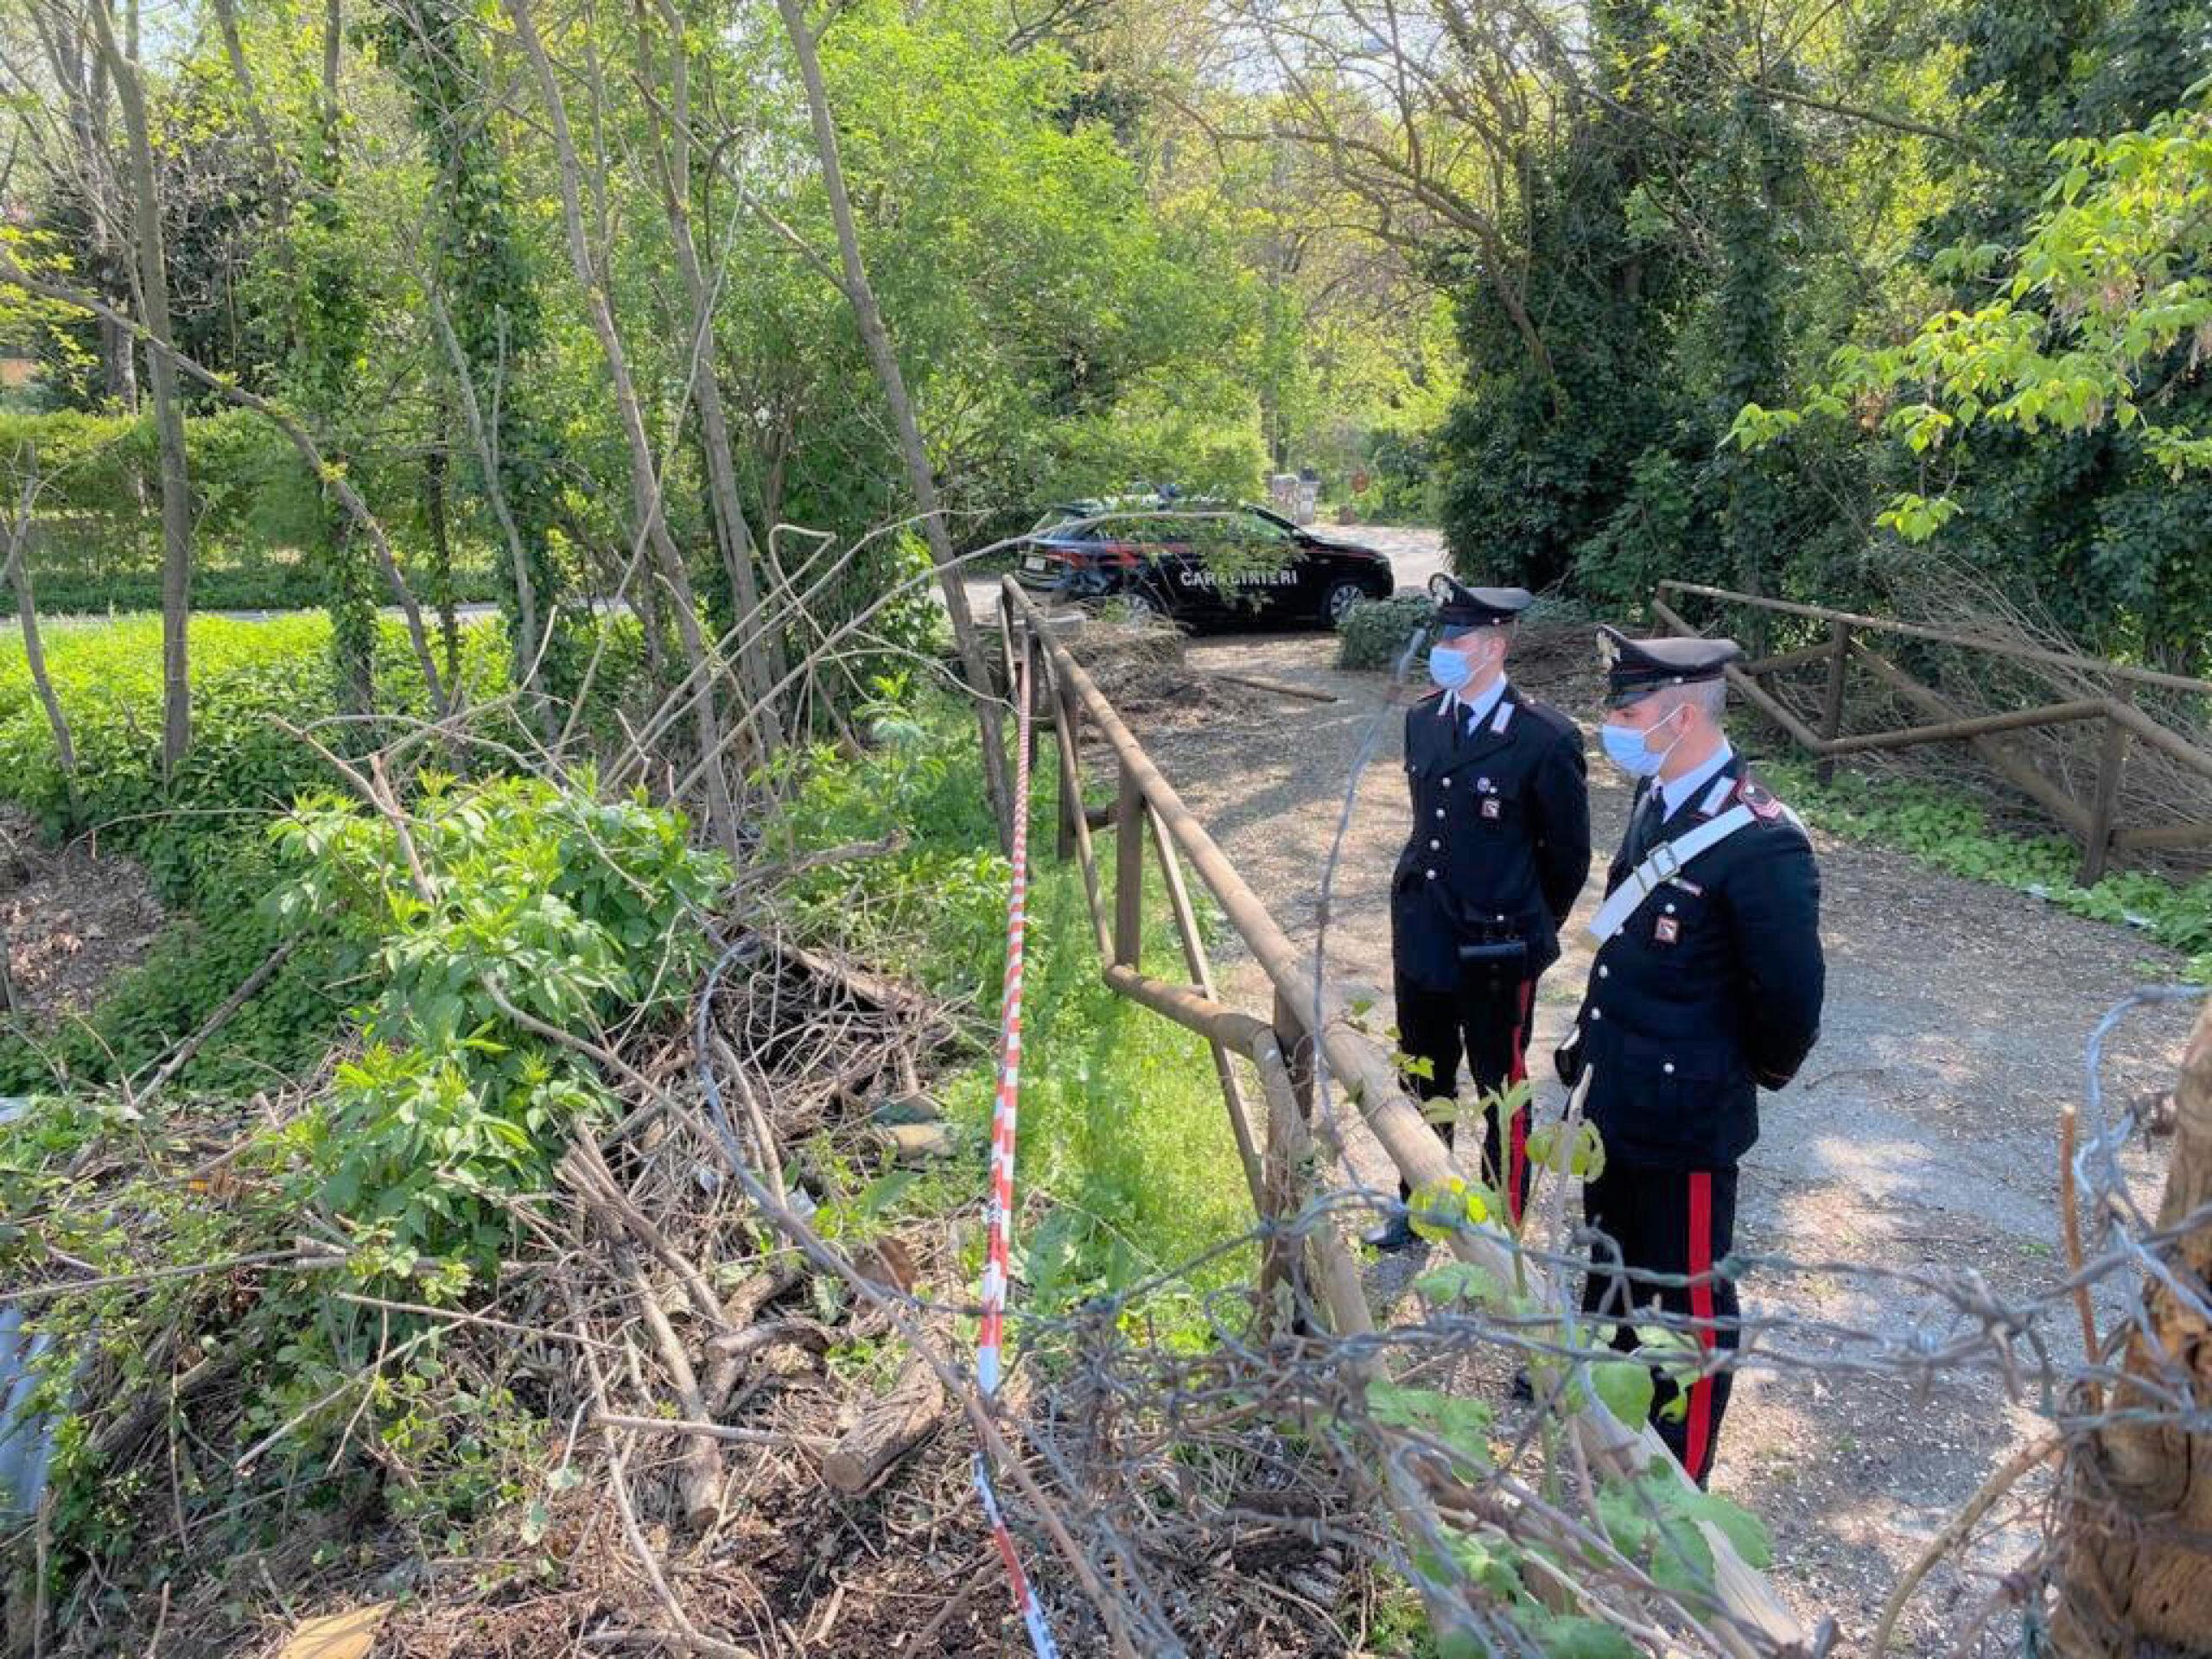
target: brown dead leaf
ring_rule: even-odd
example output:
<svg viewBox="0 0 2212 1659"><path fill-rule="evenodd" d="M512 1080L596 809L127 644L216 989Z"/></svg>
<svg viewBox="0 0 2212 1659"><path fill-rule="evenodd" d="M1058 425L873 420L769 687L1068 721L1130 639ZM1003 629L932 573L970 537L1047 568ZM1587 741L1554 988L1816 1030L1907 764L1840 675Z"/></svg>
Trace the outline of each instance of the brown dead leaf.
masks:
<svg viewBox="0 0 2212 1659"><path fill-rule="evenodd" d="M393 1604L388 1602L365 1605L340 1613L314 1618L299 1625L282 1650L277 1659L365 1659Z"/></svg>

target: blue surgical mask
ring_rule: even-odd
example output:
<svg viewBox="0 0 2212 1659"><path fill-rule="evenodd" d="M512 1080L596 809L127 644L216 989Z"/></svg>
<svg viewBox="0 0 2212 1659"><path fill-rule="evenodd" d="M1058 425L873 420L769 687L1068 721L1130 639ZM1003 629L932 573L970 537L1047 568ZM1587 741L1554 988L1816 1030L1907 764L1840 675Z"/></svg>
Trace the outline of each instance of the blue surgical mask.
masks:
<svg viewBox="0 0 2212 1659"><path fill-rule="evenodd" d="M1433 681L1447 690L1458 691L1485 675L1502 660L1503 652L1493 653L1484 633L1462 634L1458 644L1446 645L1440 642L1430 648L1429 670Z"/></svg>
<svg viewBox="0 0 2212 1659"><path fill-rule="evenodd" d="M1655 751L1648 746L1649 733L1609 721L1600 728L1601 742L1607 757L1620 769L1633 778L1656 777L1683 735L1680 734L1662 748Z"/></svg>

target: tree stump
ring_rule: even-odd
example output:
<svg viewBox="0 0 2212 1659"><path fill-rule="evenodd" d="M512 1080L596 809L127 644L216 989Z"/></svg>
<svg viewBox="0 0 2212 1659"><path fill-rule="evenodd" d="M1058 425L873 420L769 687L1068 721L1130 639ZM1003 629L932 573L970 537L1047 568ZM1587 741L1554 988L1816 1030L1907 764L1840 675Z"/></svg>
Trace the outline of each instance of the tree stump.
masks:
<svg viewBox="0 0 2212 1659"><path fill-rule="evenodd" d="M2056 1650L2072 1659L2134 1655L2154 1646L2183 1653L2212 1653L2212 1434L2188 1433L2175 1425L2176 1395L2186 1393L2199 1414L2212 1405L2212 1329L2163 1281L2147 1291L2147 1324L2131 1334L2123 1379L2107 1408L2115 1414L2141 1411L2150 1421L2112 1423L2097 1433L2071 1459L2061 1522L2060 1596L2050 1633ZM2197 1224L2170 1247L2169 1268L2202 1300L2212 1281L2212 1223L2202 1217L2212 1202L2212 1002L2208 1002L2190 1036L2177 1092L2173 1158L2157 1224L2163 1233L2198 1215Z"/></svg>

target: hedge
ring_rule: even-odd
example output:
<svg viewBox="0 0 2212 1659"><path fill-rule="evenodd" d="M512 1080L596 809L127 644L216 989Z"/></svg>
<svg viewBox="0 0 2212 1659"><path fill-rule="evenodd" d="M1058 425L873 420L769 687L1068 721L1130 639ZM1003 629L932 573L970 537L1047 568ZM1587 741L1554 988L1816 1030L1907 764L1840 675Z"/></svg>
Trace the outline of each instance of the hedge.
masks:
<svg viewBox="0 0 2212 1659"><path fill-rule="evenodd" d="M0 409L0 478L12 503L23 480L35 472L38 483L31 569L40 608L47 613L118 612L159 608L161 550L157 443L150 416L96 416L76 411L28 412ZM327 534L326 510L315 480L292 446L266 419L249 410L233 410L193 416L186 422L188 463L194 508L194 605L200 609L303 609L322 602L322 581L312 555ZM418 505L411 494L418 473L391 474L364 460L349 473L404 556L409 553ZM457 596L487 601L498 595L495 564L489 544L455 546Z"/></svg>
<svg viewBox="0 0 2212 1659"><path fill-rule="evenodd" d="M1431 627L1436 616L1434 601L1424 593L1402 593L1383 601L1363 601L1353 605L1338 624L1339 643L1337 667L1347 670L1388 670L1395 666L1414 631Z"/></svg>

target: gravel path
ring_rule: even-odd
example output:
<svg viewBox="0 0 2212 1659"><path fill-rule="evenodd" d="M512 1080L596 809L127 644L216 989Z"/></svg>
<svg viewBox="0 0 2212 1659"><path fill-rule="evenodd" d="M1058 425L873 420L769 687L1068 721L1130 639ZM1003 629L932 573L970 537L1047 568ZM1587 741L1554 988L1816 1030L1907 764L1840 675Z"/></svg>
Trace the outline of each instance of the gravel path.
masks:
<svg viewBox="0 0 2212 1659"><path fill-rule="evenodd" d="M2173 959L2125 931L2064 915L2029 897L1934 873L1905 857L1835 842L1816 823L1830 976L1824 1037L1795 1084L1763 1102L1763 1138L1744 1164L1738 1250L1803 1263L1857 1263L1897 1271L1974 1269L2004 1301L2046 1294L2061 1278L2054 1131L2057 1106L2082 1097L2082 1051L2091 1028L2111 1004ZM1910 1286L1819 1265L1757 1271L1743 1288L1747 1318L1789 1316L1770 1345L1783 1359L1741 1376L1720 1446L1714 1486L1758 1511L1776 1534L1777 1584L1805 1616L1834 1618L1847 1647L1863 1643L1897 1575L2037 1423L2032 1397L2012 1401L1993 1370L1948 1376L1926 1391L1821 1365L1847 1328L1900 1342L1954 1332L1950 1309ZM1356 753L1373 737L1332 889L1327 961L1337 982L1375 999L1374 1029L1390 1018L1387 881L1407 828L1397 714L1380 675L1337 673L1330 636L1234 636L1192 642L1191 666L1232 669L1333 691L1338 702L1255 700L1229 721L1166 707L1130 715L1152 754L1294 939L1313 943L1322 877ZM2032 1512L1979 1553L1963 1580L1944 1569L1931 1578L1900 1630L1906 1646L1924 1650L1976 1609L1999 1573L2033 1546ZM2107 1099L2121 1103L2171 1086L2189 1014L2177 1007L2138 1015L2107 1050ZM1536 1026L1541 1114L1557 1110L1548 1058L1577 1006L1590 954L1580 925L1596 902L1602 852L1560 963L1541 982ZM1586 724L1594 720L1594 672L1573 667L1522 682ZM1618 842L1629 792L1594 750L1592 808L1599 846ZM1230 940L1219 967L1228 1001L1266 1008L1265 981ZM1363 1180L1388 1185L1380 1149L1353 1123L1347 1154ZM2129 1166L2139 1198L2153 1205L2164 1159L2161 1142ZM2070 1318L2040 1322L2054 1349L2079 1356ZM1401 531L1414 558L1433 558L1434 539ZM1408 1271L1392 1262L1373 1281L1386 1294ZM1738 738L1755 760L1773 737L1748 730Z"/></svg>

